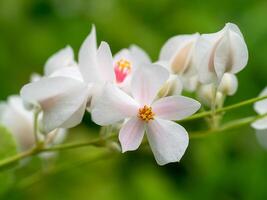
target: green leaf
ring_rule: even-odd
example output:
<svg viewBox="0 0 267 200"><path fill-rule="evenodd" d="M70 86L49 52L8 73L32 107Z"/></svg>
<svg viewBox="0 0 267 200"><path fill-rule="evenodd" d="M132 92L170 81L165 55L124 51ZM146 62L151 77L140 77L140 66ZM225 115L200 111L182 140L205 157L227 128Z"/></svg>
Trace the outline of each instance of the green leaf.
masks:
<svg viewBox="0 0 267 200"><path fill-rule="evenodd" d="M13 136L5 127L1 126L0 127L0 161L4 159L8 158L17 154L17 150L16 143L13 137ZM14 172L13 170L9 168L4 171L0 171L0 195L7 191L12 184L14 179Z"/></svg>

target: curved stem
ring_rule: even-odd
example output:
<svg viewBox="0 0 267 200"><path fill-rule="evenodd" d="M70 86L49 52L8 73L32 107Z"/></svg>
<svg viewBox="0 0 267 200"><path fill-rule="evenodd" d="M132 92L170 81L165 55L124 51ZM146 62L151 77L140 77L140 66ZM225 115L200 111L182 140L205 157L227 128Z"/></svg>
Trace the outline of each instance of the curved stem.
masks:
<svg viewBox="0 0 267 200"><path fill-rule="evenodd" d="M261 96L263 97L258 97L246 100L238 103L223 107L224 108L220 108L216 110L215 109L215 114L217 114L222 113L227 111L236 109L240 107L248 105L256 102L259 101L263 100L267 98L267 96ZM184 122L198 119L203 118L209 116L211 116L213 112L211 111L205 111L193 115L185 119L177 121L180 122Z"/></svg>

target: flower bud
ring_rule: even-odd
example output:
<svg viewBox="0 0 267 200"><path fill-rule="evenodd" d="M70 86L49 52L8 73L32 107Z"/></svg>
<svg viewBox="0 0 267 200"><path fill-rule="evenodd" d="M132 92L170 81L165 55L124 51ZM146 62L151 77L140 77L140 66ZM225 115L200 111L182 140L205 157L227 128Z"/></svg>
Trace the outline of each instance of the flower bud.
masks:
<svg viewBox="0 0 267 200"><path fill-rule="evenodd" d="M238 86L238 81L236 76L232 74L228 73L225 73L223 76L218 88L219 91L224 94L227 95L231 96L235 94L237 90Z"/></svg>
<svg viewBox="0 0 267 200"><path fill-rule="evenodd" d="M159 97L162 97L176 95L180 95L182 91L183 87L183 84L179 76L175 75L170 75L169 79L166 82L160 90L158 94Z"/></svg>
<svg viewBox="0 0 267 200"><path fill-rule="evenodd" d="M198 90L197 93L198 99L205 105L209 107L211 106L211 102L213 101L214 92L215 90L215 86L212 84L208 84L204 85L201 85ZM223 94L219 91L218 90L216 96L216 101L215 103L216 105L220 105L222 103L223 99Z"/></svg>

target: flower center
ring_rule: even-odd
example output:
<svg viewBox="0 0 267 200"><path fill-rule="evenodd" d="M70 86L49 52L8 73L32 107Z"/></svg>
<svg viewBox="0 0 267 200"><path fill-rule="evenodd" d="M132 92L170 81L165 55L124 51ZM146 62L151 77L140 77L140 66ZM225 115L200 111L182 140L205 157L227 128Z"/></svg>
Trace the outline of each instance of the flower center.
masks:
<svg viewBox="0 0 267 200"><path fill-rule="evenodd" d="M130 72L131 72L131 64L128 60L124 59L120 59L120 60L116 62L114 70L115 71L116 79L117 83L122 83Z"/></svg>
<svg viewBox="0 0 267 200"><path fill-rule="evenodd" d="M152 107L145 105L144 107L139 109L138 117L142 120L146 122L151 121L149 120L154 120L155 113L153 113L152 108Z"/></svg>

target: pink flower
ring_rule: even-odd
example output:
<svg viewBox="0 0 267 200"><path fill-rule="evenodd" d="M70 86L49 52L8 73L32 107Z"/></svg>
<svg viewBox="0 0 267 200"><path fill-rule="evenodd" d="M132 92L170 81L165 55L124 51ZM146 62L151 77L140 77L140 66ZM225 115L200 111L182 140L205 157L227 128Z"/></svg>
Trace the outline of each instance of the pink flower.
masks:
<svg viewBox="0 0 267 200"><path fill-rule="evenodd" d="M171 120L179 120L191 115L197 111L200 107L200 105L196 100L181 96L172 96L156 99L157 93L169 77L168 71L164 68L155 64L147 64L137 69L132 78L131 85L131 90L132 96L128 95L117 87L111 84L107 84L101 97L92 111L92 117L95 122L100 125L109 125L124 120L125 122L120 130L119 137L123 152L134 150L136 150L140 145L145 132L146 132L148 140L154 154L156 160L159 165L163 165L171 162L175 162L179 161L185 152L188 145L189 139L187 131L180 125Z"/></svg>

